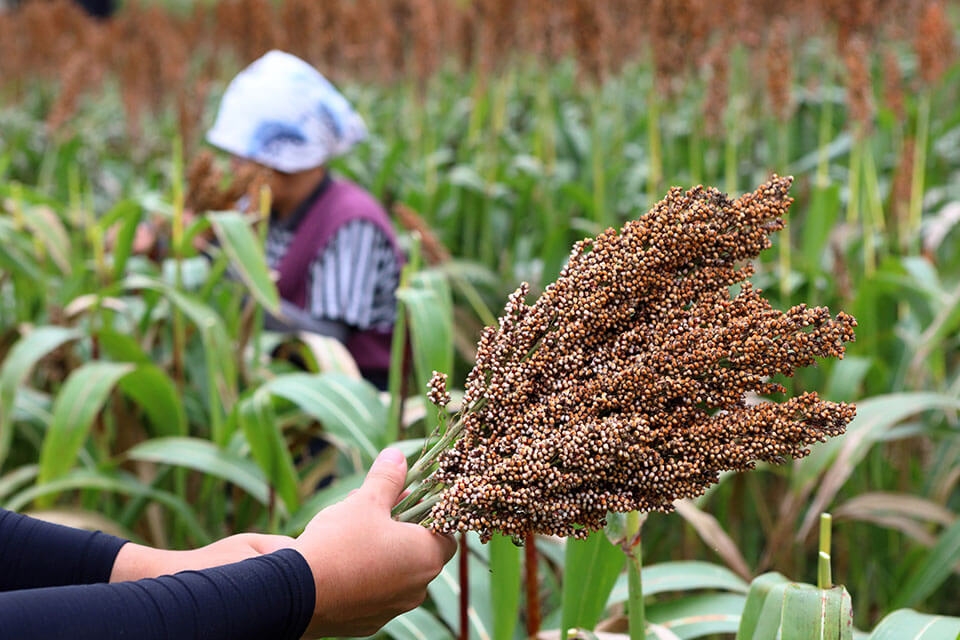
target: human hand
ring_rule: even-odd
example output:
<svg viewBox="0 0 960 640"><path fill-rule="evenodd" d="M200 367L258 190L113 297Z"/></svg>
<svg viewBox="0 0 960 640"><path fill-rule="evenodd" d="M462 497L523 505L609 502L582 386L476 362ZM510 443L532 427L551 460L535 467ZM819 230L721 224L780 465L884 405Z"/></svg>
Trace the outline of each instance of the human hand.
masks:
<svg viewBox="0 0 960 640"><path fill-rule="evenodd" d="M307 632L308 636L364 636L373 634L391 619L420 605L426 597L426 585L436 577L457 549L453 538L436 534L419 525L394 521L389 512L401 495L406 472L406 462L401 451L386 448L376 459L362 486L345 499L316 515L293 545L306 559L312 569L316 588L316 604L313 618Z"/></svg>
<svg viewBox="0 0 960 640"><path fill-rule="evenodd" d="M200 548L182 551L158 549L129 542L123 546L115 559L109 582L118 582L169 575L186 570L197 570L229 564L293 546L294 539L287 536L250 533L244 533L227 537Z"/></svg>

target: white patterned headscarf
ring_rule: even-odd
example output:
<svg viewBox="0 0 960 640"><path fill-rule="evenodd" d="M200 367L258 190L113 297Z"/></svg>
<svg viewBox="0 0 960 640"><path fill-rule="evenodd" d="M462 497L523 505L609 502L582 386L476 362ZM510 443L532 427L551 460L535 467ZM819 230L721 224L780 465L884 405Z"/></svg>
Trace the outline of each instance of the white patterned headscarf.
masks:
<svg viewBox="0 0 960 640"><path fill-rule="evenodd" d="M274 49L249 65L230 82L222 98L216 120L206 137L209 143L229 153L285 173L293 173L321 166L330 159L345 153L367 136L367 130L363 120L346 99L321 73L300 58Z"/></svg>

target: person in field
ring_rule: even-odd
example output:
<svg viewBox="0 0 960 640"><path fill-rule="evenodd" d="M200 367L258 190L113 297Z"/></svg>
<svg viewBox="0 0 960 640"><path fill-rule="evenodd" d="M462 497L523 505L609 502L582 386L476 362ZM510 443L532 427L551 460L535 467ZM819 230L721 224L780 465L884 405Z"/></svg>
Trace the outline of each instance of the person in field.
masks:
<svg viewBox="0 0 960 640"><path fill-rule="evenodd" d="M394 617L421 604L426 595L426 587L456 551L456 541L418 525L392 520L390 510L401 495L407 464L400 450L386 449L378 456L361 487L341 502L318 512L298 538L250 533L231 536L195 550L168 551L137 544L110 535L60 526L0 508L0 638L23 640L107 640L127 638L142 640L293 640L308 637L371 635Z"/></svg>
<svg viewBox="0 0 960 640"><path fill-rule="evenodd" d="M403 259L392 225L384 208L370 193L349 180L333 175L326 163L348 152L368 135L362 118L342 94L315 68L290 53L272 50L245 68L229 83L221 100L214 124L205 135L208 143L232 156L234 163L254 163L265 170L273 201L266 246L267 263L278 275L277 284L283 303L281 316L267 318L267 330L305 330L336 338L348 348L364 377L380 388L386 389L393 329L397 310L396 295Z"/></svg>

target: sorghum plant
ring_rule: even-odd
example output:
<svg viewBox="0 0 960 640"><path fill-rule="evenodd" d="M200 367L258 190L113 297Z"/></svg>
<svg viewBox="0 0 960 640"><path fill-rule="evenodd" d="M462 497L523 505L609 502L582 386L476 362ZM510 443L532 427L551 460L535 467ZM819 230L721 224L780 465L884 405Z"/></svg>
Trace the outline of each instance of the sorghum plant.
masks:
<svg viewBox="0 0 960 640"><path fill-rule="evenodd" d="M813 392L776 402L764 398L787 392L772 378L812 364L820 357L842 357L845 343L854 339L855 319L841 312L834 319L827 308L798 305L784 312L774 309L748 281L754 270L749 261L770 245L770 234L783 228L792 178L775 176L753 192L732 200L714 188L674 189L642 218L576 244L564 269L531 306L524 303L529 289L524 284L510 297L498 326L486 328L479 342L476 364L467 379L462 410L434 447L412 466L409 481L421 481L395 511L399 518L423 523L440 532L474 530L487 539L495 530L519 538L529 532L580 537L603 526L608 511L669 511L675 499L697 497L725 471L752 469L758 460L775 463L808 454L808 444L841 434L855 412L853 405L823 401ZM449 401L445 375L436 374L427 397L441 407Z"/></svg>

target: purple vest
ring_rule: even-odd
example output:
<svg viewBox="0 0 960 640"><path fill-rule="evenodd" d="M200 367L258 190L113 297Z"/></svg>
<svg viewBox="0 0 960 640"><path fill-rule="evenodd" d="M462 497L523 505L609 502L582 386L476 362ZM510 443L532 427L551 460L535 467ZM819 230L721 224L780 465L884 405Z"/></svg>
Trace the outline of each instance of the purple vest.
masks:
<svg viewBox="0 0 960 640"><path fill-rule="evenodd" d="M279 277L277 285L281 297L301 308L306 308L309 266L316 256L320 255L340 227L349 222L360 219L372 222L389 238L399 263L403 265L403 256L398 247L395 232L385 210L373 196L352 182L336 178L327 187L301 221L287 250L277 266ZM344 345L352 355L361 371L385 371L389 370L392 336L392 329L383 332L374 328L353 332Z"/></svg>

